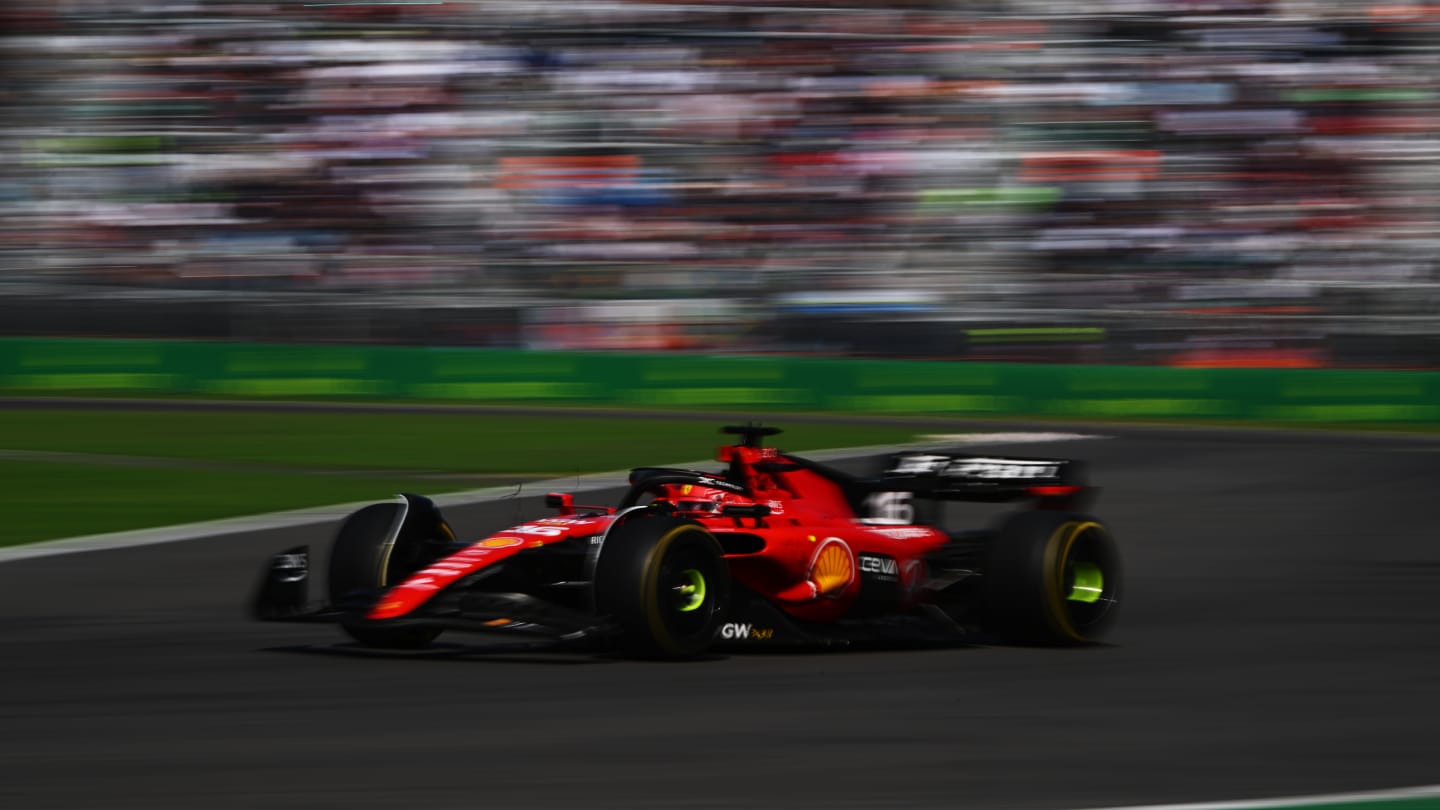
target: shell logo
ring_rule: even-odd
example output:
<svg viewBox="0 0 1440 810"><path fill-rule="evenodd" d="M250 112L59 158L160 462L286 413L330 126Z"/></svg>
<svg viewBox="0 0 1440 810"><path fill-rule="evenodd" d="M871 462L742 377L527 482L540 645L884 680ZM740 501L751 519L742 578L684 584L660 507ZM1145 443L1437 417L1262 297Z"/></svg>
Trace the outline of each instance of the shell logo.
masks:
<svg viewBox="0 0 1440 810"><path fill-rule="evenodd" d="M522 539L513 537L494 537L480 542L478 545L484 548L498 549L501 548L508 548L523 545L524 541Z"/></svg>
<svg viewBox="0 0 1440 810"><path fill-rule="evenodd" d="M810 574L810 579L816 587L817 595L826 596L837 595L853 582L855 574L854 558L849 547L840 539L831 537L825 540L820 546L813 559Z"/></svg>

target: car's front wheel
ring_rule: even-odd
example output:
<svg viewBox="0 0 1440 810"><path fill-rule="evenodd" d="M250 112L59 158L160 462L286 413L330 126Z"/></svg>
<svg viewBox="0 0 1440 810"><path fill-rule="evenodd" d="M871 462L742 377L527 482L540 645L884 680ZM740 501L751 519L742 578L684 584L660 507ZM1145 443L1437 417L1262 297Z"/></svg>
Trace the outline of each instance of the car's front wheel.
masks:
<svg viewBox="0 0 1440 810"><path fill-rule="evenodd" d="M373 504L351 514L341 525L331 547L328 574L330 603L341 606L358 603L365 606L378 593L401 582L410 574L428 564L435 557L435 549L450 531L428 499L411 496L408 500ZM404 649L425 646L440 634L441 630L425 627L377 627L358 621L346 621L341 623L345 632L358 642L373 647Z"/></svg>
<svg viewBox="0 0 1440 810"><path fill-rule="evenodd" d="M713 535L699 524L658 516L637 516L614 526L602 544L596 566L594 585L597 611L613 618L619 627L621 651L638 657L678 659L698 656L711 647L725 618L730 594L730 576L719 545Z"/></svg>

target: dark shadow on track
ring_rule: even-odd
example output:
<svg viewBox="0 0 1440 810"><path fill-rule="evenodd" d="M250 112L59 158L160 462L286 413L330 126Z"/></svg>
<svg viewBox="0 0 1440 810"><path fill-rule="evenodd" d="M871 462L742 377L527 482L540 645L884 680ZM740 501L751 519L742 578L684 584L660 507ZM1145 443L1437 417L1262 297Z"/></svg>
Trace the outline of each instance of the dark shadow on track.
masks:
<svg viewBox="0 0 1440 810"><path fill-rule="evenodd" d="M390 650L367 647L363 645L342 643L330 645L305 644L260 648L262 652L383 660L430 661L482 661L499 664L532 664L556 666L569 666L606 663L607 659L601 655L534 644L503 644L483 645L437 644L414 650Z"/></svg>

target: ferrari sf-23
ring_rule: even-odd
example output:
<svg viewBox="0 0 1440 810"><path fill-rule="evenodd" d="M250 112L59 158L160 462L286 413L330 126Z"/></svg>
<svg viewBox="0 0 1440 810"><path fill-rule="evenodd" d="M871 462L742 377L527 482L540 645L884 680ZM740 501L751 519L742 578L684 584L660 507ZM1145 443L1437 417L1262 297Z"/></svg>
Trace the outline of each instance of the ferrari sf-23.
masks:
<svg viewBox="0 0 1440 810"><path fill-rule="evenodd" d="M1086 511L1094 496L1079 461L921 452L894 453L872 475L857 475L764 445L777 428L749 425L722 428L739 440L718 450L721 471L648 467L632 469L628 489L614 506L580 506L571 492L545 495L551 514L472 540L459 540L433 501L410 493L362 508L345 518L329 547L326 603L309 603L310 555L306 545L270 557L250 608L262 620L335 623L360 645L387 648L423 648L445 630L546 637L645 658L687 658L718 647L934 643L1082 644L1097 641L1113 625L1121 597L1121 562L1107 526ZM1014 504L984 529L953 531L937 525L945 500Z"/></svg>

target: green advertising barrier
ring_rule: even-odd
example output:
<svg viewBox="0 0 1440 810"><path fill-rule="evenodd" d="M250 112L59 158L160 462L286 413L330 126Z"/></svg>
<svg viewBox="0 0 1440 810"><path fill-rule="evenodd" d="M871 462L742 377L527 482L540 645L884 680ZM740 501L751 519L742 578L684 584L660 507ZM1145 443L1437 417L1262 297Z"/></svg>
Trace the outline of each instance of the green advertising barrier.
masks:
<svg viewBox="0 0 1440 810"><path fill-rule="evenodd" d="M0 339L0 388L13 394L179 395L252 398L435 401L500 404L744 409L959 416L1013 416L1119 420L1144 419L1310 423L1440 423L1440 373L1330 370L1217 369L861 360L798 357L562 352L452 348L257 344L181 341Z"/></svg>

